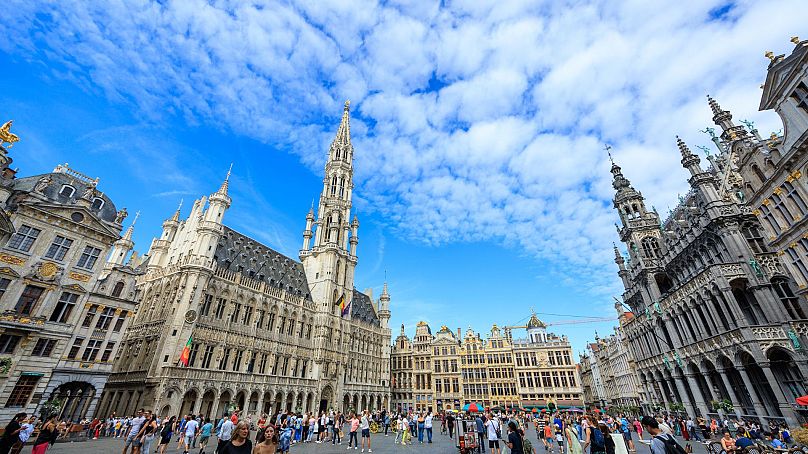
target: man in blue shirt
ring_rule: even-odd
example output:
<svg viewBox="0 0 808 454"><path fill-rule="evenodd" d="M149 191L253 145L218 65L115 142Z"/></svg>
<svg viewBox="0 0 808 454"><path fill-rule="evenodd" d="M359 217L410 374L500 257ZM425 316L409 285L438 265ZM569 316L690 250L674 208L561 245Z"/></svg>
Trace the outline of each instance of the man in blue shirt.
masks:
<svg viewBox="0 0 808 454"><path fill-rule="evenodd" d="M480 414L478 414L475 419L476 429L478 436L478 452L485 452L484 439L485 441L485 422Z"/></svg>

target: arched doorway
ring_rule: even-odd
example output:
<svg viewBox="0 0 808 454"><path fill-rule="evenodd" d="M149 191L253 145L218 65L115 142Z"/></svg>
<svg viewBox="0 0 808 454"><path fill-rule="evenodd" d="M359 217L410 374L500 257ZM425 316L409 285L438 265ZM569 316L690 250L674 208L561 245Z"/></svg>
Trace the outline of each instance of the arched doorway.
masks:
<svg viewBox="0 0 808 454"><path fill-rule="evenodd" d="M230 391L226 389L222 394L219 399L219 401L217 413L218 413L217 417L222 416L229 414L232 409L232 396Z"/></svg>
<svg viewBox="0 0 808 454"><path fill-rule="evenodd" d="M315 409L313 408L314 394L310 392L309 392L307 396L306 403L306 410L307 412L311 412Z"/></svg>
<svg viewBox="0 0 808 454"><path fill-rule="evenodd" d="M350 397L347 393L346 395L345 393L343 401L343 406L342 410L343 412L346 416L349 414L351 405L350 404Z"/></svg>
<svg viewBox="0 0 808 454"><path fill-rule="evenodd" d="M271 413L272 407L271 408L272 400L272 396L271 392L267 391L268 392L264 392L263 403L263 408L261 409L262 413L267 414Z"/></svg>
<svg viewBox="0 0 808 454"><path fill-rule="evenodd" d="M756 411L752 402L750 391L747 389L739 372L732 361L727 356L721 355L717 361L719 367L723 369L723 373L725 374L734 394L740 402L732 402L740 405L743 415L757 415Z"/></svg>
<svg viewBox="0 0 808 454"><path fill-rule="evenodd" d="M215 399L215 392L212 390L207 390L203 395L201 407L199 410L201 416L205 416L211 418L216 418L212 414L213 410L213 406Z"/></svg>
<svg viewBox="0 0 808 454"><path fill-rule="evenodd" d="M365 412L363 411L367 409L367 397L366 395L362 395L361 400L361 404L359 408L358 409L359 412Z"/></svg>
<svg viewBox="0 0 808 454"><path fill-rule="evenodd" d="M282 408L283 404L283 393L279 391L276 395L275 398L275 407L274 414L276 414L280 412Z"/></svg>
<svg viewBox="0 0 808 454"><path fill-rule="evenodd" d="M290 391L287 395L286 399L285 408L286 412L291 412L293 409L295 395L291 392Z"/></svg>
<svg viewBox="0 0 808 454"><path fill-rule="evenodd" d="M333 391L330 385L326 385L320 393L319 411L328 411L329 407L329 403L333 400Z"/></svg>
<svg viewBox="0 0 808 454"><path fill-rule="evenodd" d="M770 368L774 375L785 397L791 402L795 401L797 397L803 396L807 394L806 382L799 369L792 357L790 352L781 347L773 347L768 350L766 355L770 362Z"/></svg>
<svg viewBox="0 0 808 454"><path fill-rule="evenodd" d="M197 394L196 390L192 389L187 391L183 397L182 402L180 408L180 412L179 416L182 417L189 414L193 414L195 410L194 406L197 398Z"/></svg>
<svg viewBox="0 0 808 454"><path fill-rule="evenodd" d="M760 401L769 415L776 416L783 416L776 397L762 370L755 359L748 352L742 351L739 355L740 360L747 373L753 390L749 390L756 393Z"/></svg>
<svg viewBox="0 0 808 454"><path fill-rule="evenodd" d="M235 400L235 404L238 410L244 411L246 402L247 397L246 396L246 392L243 390L237 393Z"/></svg>
<svg viewBox="0 0 808 454"><path fill-rule="evenodd" d="M62 404L59 413L60 418L74 422L82 419L86 417L89 406L96 393L95 387L91 384L87 382L73 381L61 385L52 392L49 399L52 403L57 401Z"/></svg>
<svg viewBox="0 0 808 454"><path fill-rule="evenodd" d="M250 396L248 410L247 408L248 413L254 413L259 410L258 409L258 401L259 397L258 392L254 391L255 392L252 392Z"/></svg>

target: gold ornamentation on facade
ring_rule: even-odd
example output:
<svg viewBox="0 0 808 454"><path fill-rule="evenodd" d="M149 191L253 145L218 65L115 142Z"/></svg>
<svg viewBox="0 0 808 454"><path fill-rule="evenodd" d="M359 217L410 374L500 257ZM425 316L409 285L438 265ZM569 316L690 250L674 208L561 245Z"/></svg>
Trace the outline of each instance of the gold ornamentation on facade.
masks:
<svg viewBox="0 0 808 454"><path fill-rule="evenodd" d="M796 45L799 44L800 40L798 36L793 36L790 38L790 42Z"/></svg>
<svg viewBox="0 0 808 454"><path fill-rule="evenodd" d="M773 194L778 195L780 195L782 193L782 189L779 187L775 189L774 188Z"/></svg>
<svg viewBox="0 0 808 454"><path fill-rule="evenodd" d="M91 276L79 273L74 272L70 272L68 276L71 279L83 282L88 282L91 278Z"/></svg>
<svg viewBox="0 0 808 454"><path fill-rule="evenodd" d="M760 216L760 211L756 209L756 210L751 211L753 212L751 213L756 216Z"/></svg>
<svg viewBox="0 0 808 454"><path fill-rule="evenodd" d="M0 146L4 146L7 142L9 145L5 148L12 148L13 144L19 141L19 137L11 132L10 131L13 121L9 120L4 124L0 127Z"/></svg>
<svg viewBox="0 0 808 454"><path fill-rule="evenodd" d="M14 256L6 254L0 254L0 262L3 262L15 265L22 265L25 263L25 259L24 259Z"/></svg>
<svg viewBox="0 0 808 454"><path fill-rule="evenodd" d="M768 58L773 62L775 59L774 53L771 51L766 51L764 54L764 56Z"/></svg>
<svg viewBox="0 0 808 454"><path fill-rule="evenodd" d="M763 205L769 205L771 203L770 199L764 199L762 202Z"/></svg>
<svg viewBox="0 0 808 454"><path fill-rule="evenodd" d="M801 177L802 175L800 170L797 170L789 175L796 179Z"/></svg>
<svg viewBox="0 0 808 454"><path fill-rule="evenodd" d="M58 271L58 268L56 264L52 262L44 262L40 267L38 272L40 276L44 278L49 279L55 276Z"/></svg>

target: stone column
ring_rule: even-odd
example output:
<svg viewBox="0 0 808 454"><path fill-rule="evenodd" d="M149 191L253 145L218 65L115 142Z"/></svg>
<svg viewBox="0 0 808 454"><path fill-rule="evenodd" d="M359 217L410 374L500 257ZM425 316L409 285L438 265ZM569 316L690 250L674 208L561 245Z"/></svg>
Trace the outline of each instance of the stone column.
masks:
<svg viewBox="0 0 808 454"><path fill-rule="evenodd" d="M194 403L190 413L198 415L200 413L202 404L203 397L202 392L198 393L196 401Z"/></svg>
<svg viewBox="0 0 808 454"><path fill-rule="evenodd" d="M728 393L728 397L732 402L734 411L738 419L740 420L742 414L743 414L740 403L740 399L735 392L728 378L728 369L718 370L718 373Z"/></svg>
<svg viewBox="0 0 808 454"><path fill-rule="evenodd" d="M701 416L707 419L709 411L707 406L707 402L701 391L701 389L695 378L695 374L685 374L687 384L693 392L693 395L695 400L694 404L701 412Z"/></svg>
<svg viewBox="0 0 808 454"><path fill-rule="evenodd" d="M753 406L758 416L760 423L763 424L764 422L763 416L767 414L765 408L760 401L756 391L755 390L752 385L747 372L744 367L739 367L738 370L743 381L744 385L752 400Z"/></svg>
<svg viewBox="0 0 808 454"><path fill-rule="evenodd" d="M682 376L677 376L672 378L677 388L679 395L680 396L688 414L688 415L696 416L696 408L692 402L691 402L685 389L684 380Z"/></svg>
<svg viewBox="0 0 808 454"><path fill-rule="evenodd" d="M86 417L92 418L95 414L101 396L96 391L91 398L85 403L85 407L83 411L83 416L88 416ZM106 417L102 415L99 415L102 420Z"/></svg>
<svg viewBox="0 0 808 454"><path fill-rule="evenodd" d="M790 404L782 390L779 383L770 369L770 363L759 363L759 364L777 400L777 404L789 427L798 427L799 423L796 412Z"/></svg>
<svg viewBox="0 0 808 454"><path fill-rule="evenodd" d="M258 403L256 408L256 412L259 417L263 414L263 407L264 393L262 389L260 392L259 390Z"/></svg>

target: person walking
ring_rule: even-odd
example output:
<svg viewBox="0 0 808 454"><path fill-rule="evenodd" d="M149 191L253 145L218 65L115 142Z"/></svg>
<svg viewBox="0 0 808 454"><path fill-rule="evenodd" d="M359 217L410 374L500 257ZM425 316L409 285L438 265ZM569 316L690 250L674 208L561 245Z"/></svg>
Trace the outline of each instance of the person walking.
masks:
<svg viewBox="0 0 808 454"><path fill-rule="evenodd" d="M164 421L162 427L160 431L161 438L157 450L160 454L164 454L166 449L170 442L173 435L173 431L176 420L176 416L171 416L168 420Z"/></svg>
<svg viewBox="0 0 808 454"><path fill-rule="evenodd" d="M217 434L218 441L216 451L217 454L222 454L224 446L228 444L232 437L235 426L230 418L225 417L221 427Z"/></svg>
<svg viewBox="0 0 808 454"><path fill-rule="evenodd" d="M204 454L206 448L209 442L209 439L212 433L213 425L208 418L205 418L204 423L200 430L200 449L199 453Z"/></svg>
<svg viewBox="0 0 808 454"><path fill-rule="evenodd" d="M144 416L145 410L141 408L137 412L137 417L131 419L128 430L125 436L124 448L122 454L126 454L130 445L132 448L132 454L140 454L141 442L137 435L140 431L141 427L144 423L146 419Z"/></svg>
<svg viewBox="0 0 808 454"><path fill-rule="evenodd" d="M343 423L343 417L341 413L337 412L334 418L334 421L332 427L332 446L337 444L341 445L341 430Z"/></svg>
<svg viewBox="0 0 808 454"><path fill-rule="evenodd" d="M499 421L489 412L487 420L484 424L487 430L487 438L491 454L500 454L500 446L499 442L501 430L500 428Z"/></svg>
<svg viewBox="0 0 808 454"><path fill-rule="evenodd" d="M446 423L448 431L449 437L453 439L455 421L455 417L451 414L448 414L446 418Z"/></svg>
<svg viewBox="0 0 808 454"><path fill-rule="evenodd" d="M183 453L186 454L188 453L192 443L197 434L199 427L199 423L193 417L193 415L189 415L186 417L186 421L184 429L184 449Z"/></svg>
<svg viewBox="0 0 808 454"><path fill-rule="evenodd" d="M151 413L152 412L147 410L144 423L138 433L137 438L139 438L141 443L141 451L145 454L150 454L151 446L154 440L157 427L156 416Z"/></svg>
<svg viewBox="0 0 808 454"><path fill-rule="evenodd" d="M641 421L642 426L651 438L650 450L652 454L666 454L668 446L678 445L672 434L664 432L660 429L660 424L655 418L648 416L644 416ZM734 451L729 449L725 446L723 446L723 439L722 441L722 446L727 453L728 454L733 454ZM684 449L680 447L676 450Z"/></svg>
<svg viewBox="0 0 808 454"><path fill-rule="evenodd" d="M388 437L388 432L390 425L391 421L389 413L388 414L385 410L385 413L383 417L384 427L384 435Z"/></svg>
<svg viewBox="0 0 808 454"><path fill-rule="evenodd" d="M427 435L428 443L432 443L433 420L433 418L431 410L430 409L427 413L426 417L424 419L424 427Z"/></svg>
<svg viewBox="0 0 808 454"><path fill-rule="evenodd" d="M586 452L586 448L590 446L590 454L605 454L606 452L605 437L598 427L598 422L592 415L587 415L587 424L585 440L582 448L582 452ZM653 453L657 454L661 453Z"/></svg>
<svg viewBox="0 0 808 454"><path fill-rule="evenodd" d="M517 425L515 421L511 420L508 424L508 430L509 432L507 441L505 443L509 448L511 453L524 453L524 448L521 435L517 429Z"/></svg>

